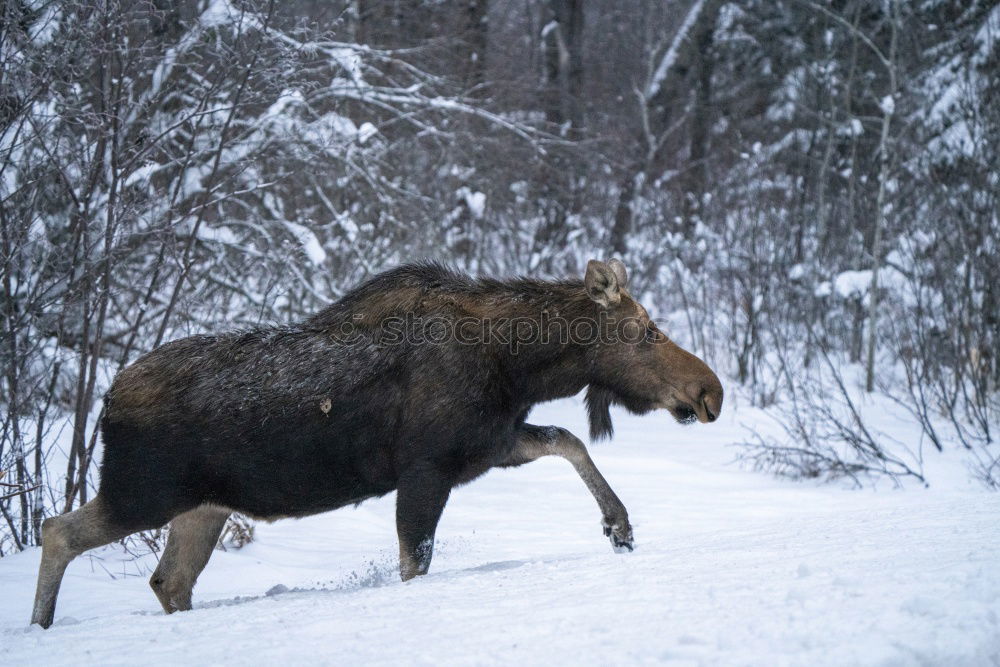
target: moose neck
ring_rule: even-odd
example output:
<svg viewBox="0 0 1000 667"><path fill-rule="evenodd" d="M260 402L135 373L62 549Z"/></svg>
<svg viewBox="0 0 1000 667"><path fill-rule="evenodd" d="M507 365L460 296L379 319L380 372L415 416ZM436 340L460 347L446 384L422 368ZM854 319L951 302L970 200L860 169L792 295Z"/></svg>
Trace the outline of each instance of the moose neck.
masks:
<svg viewBox="0 0 1000 667"><path fill-rule="evenodd" d="M521 292L502 309L499 318L509 322L509 336L506 341L494 344L502 368L516 401L531 404L575 395L590 382L587 343L578 340L571 329L572 323L584 319L594 320L596 307L586 296L581 283L553 283L549 289L537 294Z"/></svg>

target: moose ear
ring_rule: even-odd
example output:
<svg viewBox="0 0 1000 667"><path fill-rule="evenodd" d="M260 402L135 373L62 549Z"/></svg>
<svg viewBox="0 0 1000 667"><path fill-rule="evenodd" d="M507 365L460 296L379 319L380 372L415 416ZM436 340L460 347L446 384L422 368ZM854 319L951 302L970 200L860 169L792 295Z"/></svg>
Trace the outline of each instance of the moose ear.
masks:
<svg viewBox="0 0 1000 667"><path fill-rule="evenodd" d="M621 303L621 286L615 271L608 265L597 260L589 260L587 267L584 282L588 296L594 301L605 308Z"/></svg>
<svg viewBox="0 0 1000 667"><path fill-rule="evenodd" d="M618 280L620 288L624 288L627 287L628 281L628 276L626 268L623 262L615 258L613 258L607 262L608 267L614 272Z"/></svg>

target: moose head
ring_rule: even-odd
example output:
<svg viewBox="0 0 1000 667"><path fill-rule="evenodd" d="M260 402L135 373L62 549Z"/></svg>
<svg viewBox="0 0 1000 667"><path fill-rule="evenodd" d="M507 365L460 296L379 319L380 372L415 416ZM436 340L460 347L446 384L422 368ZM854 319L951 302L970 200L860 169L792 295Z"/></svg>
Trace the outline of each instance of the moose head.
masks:
<svg viewBox="0 0 1000 667"><path fill-rule="evenodd" d="M610 405L619 404L631 412L641 414L660 408L668 410L679 423L712 422L719 417L723 400L723 388L717 376L702 360L674 343L653 321L644 307L629 294L627 269L621 261L613 259L607 262L592 260L588 263L584 280L585 289L596 310L601 326L602 342L593 343L589 351L591 381L588 388L587 398L591 435L595 439L610 436L613 430L609 410Z"/></svg>

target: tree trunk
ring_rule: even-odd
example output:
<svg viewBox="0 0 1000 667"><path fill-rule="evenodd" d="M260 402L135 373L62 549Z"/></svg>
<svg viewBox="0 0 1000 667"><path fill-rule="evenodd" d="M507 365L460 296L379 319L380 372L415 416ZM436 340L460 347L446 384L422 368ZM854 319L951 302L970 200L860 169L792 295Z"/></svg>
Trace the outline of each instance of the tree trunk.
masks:
<svg viewBox="0 0 1000 667"><path fill-rule="evenodd" d="M871 252L872 256L872 276L869 294L869 325L867 345L866 384L866 391L870 393L874 388L874 373L878 319L878 306L879 273L881 262L881 241L886 218L885 204L887 181L889 177L889 130L894 111L896 91L896 75L895 64L898 33L898 6L896 0L890 0L890 43L887 67L889 82L889 94L881 101L882 119L879 147L879 181Z"/></svg>
<svg viewBox="0 0 1000 667"><path fill-rule="evenodd" d="M633 201L640 193L643 184L662 168L664 135L671 131L678 110L686 105L692 63L701 60L705 65L698 70L700 81L697 103L711 104L711 69L710 55L699 53L702 47L708 48L712 44L715 24L724 0L695 0L669 45L660 57L651 80L646 87L640 100L642 121L639 143L645 147L645 157L626 170L619 189L615 220L610 237L611 246L619 253L624 252L634 224ZM701 165L702 175L696 199L700 201L704 183L710 123L705 117L694 122L703 124L692 132L692 151ZM683 229L687 234L692 227L686 201Z"/></svg>
<svg viewBox="0 0 1000 667"><path fill-rule="evenodd" d="M686 235L690 236L694 221L703 217L702 205L704 194L709 183L707 159L708 154L712 121L712 79L714 64L713 49L715 21L701 21L692 37L694 51L693 56L696 75L695 99L692 119L689 157L685 177L684 217Z"/></svg>
<svg viewBox="0 0 1000 667"><path fill-rule="evenodd" d="M582 0L548 0L545 9L545 19L542 34L545 54L543 104L547 122L557 127L555 131L571 138L580 138L582 131L583 118L580 98L583 77L582 42L584 21ZM544 176L543 197L547 201L545 221L536 238L534 245L536 254L543 254L555 247L562 247L569 232L567 222L570 215L579 212L581 203L576 191L581 174L579 161L562 152L554 157ZM551 270L556 268L547 263L540 268Z"/></svg>
<svg viewBox="0 0 1000 667"><path fill-rule="evenodd" d="M483 87L486 81L486 63L489 29L488 15L489 9L489 0L466 0L464 40L467 49L466 54L464 81L466 90L474 91L474 95L481 96L484 92Z"/></svg>

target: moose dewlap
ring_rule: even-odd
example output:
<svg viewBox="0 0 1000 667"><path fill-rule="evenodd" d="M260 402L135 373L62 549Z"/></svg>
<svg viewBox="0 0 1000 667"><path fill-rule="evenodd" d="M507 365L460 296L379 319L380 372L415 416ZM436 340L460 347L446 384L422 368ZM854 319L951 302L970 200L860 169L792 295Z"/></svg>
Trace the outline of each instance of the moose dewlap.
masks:
<svg viewBox="0 0 1000 667"><path fill-rule="evenodd" d="M99 494L79 510L44 521L42 558L32 620L46 628L52 623L59 586L68 562L84 551L171 521L168 543L150 583L167 613L191 608L191 592L231 511L267 520L320 513L396 490L401 577L405 580L429 571L436 526L451 490L494 467L517 466L551 454L569 459L594 496L603 514L603 529L617 551L632 549L632 531L625 508L592 462L582 441L564 429L524 422L533 404L575 394L586 387L592 438L611 435L610 405L619 404L638 414L663 407L681 421L714 422L722 407L723 391L717 376L698 358L669 341L627 291L627 272L621 261L590 261L583 280L474 279L437 264L408 265L377 275L313 317L295 326L191 337L171 342L143 356L116 377L106 397L102 431L104 451Z"/></svg>

